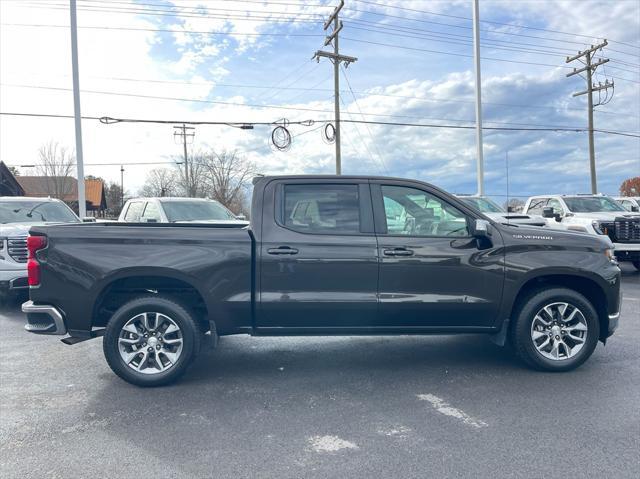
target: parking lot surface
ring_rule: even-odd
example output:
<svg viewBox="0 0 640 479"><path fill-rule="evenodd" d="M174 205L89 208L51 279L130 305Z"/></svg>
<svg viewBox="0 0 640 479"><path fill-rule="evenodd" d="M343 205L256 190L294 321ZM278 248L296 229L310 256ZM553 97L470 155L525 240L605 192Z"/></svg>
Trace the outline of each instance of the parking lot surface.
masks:
<svg viewBox="0 0 640 479"><path fill-rule="evenodd" d="M224 337L215 351L203 353L181 382L167 388L143 389L126 384L111 372L103 358L101 339L67 347L56 338L31 335L23 331L24 319L17 305L0 310L0 475L4 477L197 477L559 477L638 477L640 442L640 274L623 264L623 310L619 329L605 347L600 343L590 361L571 373L540 373L524 368L507 349L495 346L484 336L278 338Z"/></svg>

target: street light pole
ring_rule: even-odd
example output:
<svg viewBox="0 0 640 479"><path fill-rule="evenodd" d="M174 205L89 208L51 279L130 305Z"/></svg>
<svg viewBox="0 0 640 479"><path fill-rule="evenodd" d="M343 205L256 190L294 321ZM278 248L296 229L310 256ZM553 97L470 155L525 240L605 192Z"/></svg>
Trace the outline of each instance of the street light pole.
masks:
<svg viewBox="0 0 640 479"><path fill-rule="evenodd" d="M124 168L122 164L120 169L121 175L121 208L123 208L124 204L124 196L123 177L125 169Z"/></svg>
<svg viewBox="0 0 640 479"><path fill-rule="evenodd" d="M79 82L78 52L77 41L77 27L76 0L70 0L70 18L72 61L73 91L74 99L74 114L75 128L77 175L78 210L80 218L84 218L86 214L85 185L84 174L82 138L81 123L80 93Z"/></svg>

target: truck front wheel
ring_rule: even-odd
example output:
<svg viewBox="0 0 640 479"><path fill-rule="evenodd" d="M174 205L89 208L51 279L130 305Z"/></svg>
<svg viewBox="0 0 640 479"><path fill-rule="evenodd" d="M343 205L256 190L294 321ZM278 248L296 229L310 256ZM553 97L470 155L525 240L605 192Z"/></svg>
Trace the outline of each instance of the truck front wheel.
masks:
<svg viewBox="0 0 640 479"><path fill-rule="evenodd" d="M156 295L140 297L127 302L116 311L108 323L103 340L103 348L106 359L113 372L129 383L140 386L158 386L170 383L178 379L185 371L195 356L199 337L199 330L192 315L181 305L169 299Z"/></svg>
<svg viewBox="0 0 640 479"><path fill-rule="evenodd" d="M535 293L526 299L519 310L511 331L511 341L518 356L530 366L536 369L550 371L567 371L577 368L589 358L596 347L599 336L599 324L597 314L592 304L581 294L573 290L562 288L552 288Z"/></svg>

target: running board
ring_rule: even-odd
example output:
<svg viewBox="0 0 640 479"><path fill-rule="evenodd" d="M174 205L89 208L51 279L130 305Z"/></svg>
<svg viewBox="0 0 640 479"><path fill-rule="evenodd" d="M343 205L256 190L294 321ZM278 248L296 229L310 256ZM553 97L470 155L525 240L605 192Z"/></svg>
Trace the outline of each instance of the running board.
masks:
<svg viewBox="0 0 640 479"><path fill-rule="evenodd" d="M60 340L65 344L72 345L92 339L98 337L104 336L105 328L102 328L91 331L90 335L85 337L84 336L78 337L80 336L72 336L66 337Z"/></svg>

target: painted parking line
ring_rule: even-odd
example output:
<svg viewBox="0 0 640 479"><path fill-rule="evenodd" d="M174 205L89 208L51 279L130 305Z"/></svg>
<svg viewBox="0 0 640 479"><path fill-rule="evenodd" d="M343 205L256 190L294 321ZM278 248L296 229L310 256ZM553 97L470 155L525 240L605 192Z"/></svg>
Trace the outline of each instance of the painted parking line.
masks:
<svg viewBox="0 0 640 479"><path fill-rule="evenodd" d="M487 427L487 423L481 420L474 418L463 411L450 405L442 399L432 394L417 394L418 399L429 402L437 412L447 416L453 417L470 426L478 428Z"/></svg>
<svg viewBox="0 0 640 479"><path fill-rule="evenodd" d="M332 452L336 452L345 449L359 449L359 447L354 443L340 438L336 436L328 435L323 436L314 436L307 439L312 450L319 453Z"/></svg>

